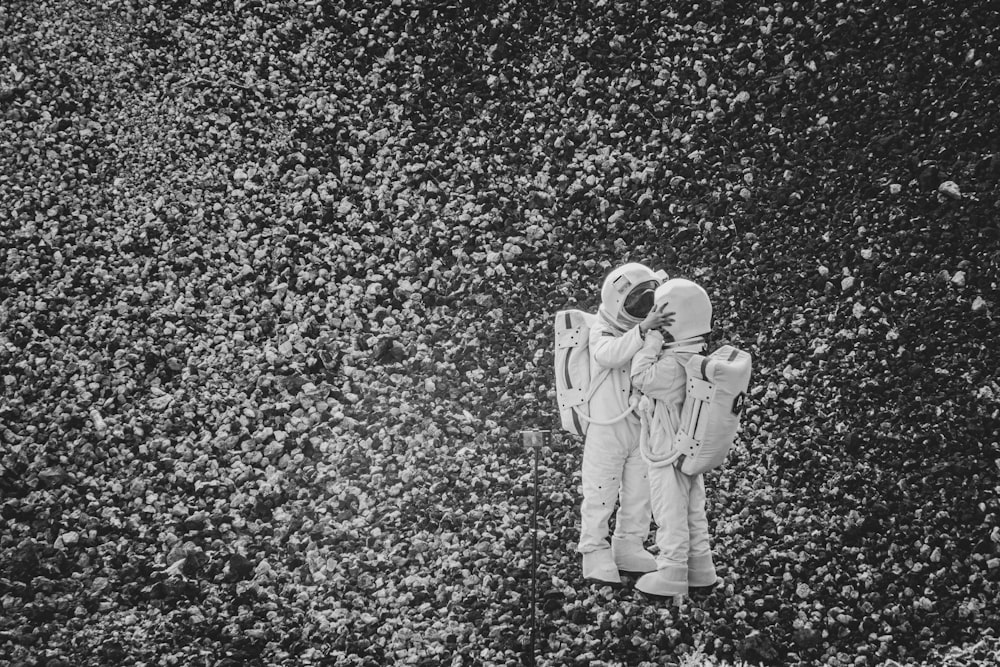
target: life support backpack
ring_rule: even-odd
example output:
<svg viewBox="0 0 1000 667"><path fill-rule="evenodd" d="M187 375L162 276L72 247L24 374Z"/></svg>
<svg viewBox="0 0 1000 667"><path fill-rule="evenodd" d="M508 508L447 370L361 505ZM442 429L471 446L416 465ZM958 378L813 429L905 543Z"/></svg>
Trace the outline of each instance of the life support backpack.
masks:
<svg viewBox="0 0 1000 667"><path fill-rule="evenodd" d="M589 344L590 330L596 319L595 315L579 310L563 310L555 314L555 347L554 360L556 380L556 395L562 427L574 435L585 435L590 424L611 425L624 419L636 408L634 403L622 414L610 420L599 421L590 417L590 402L596 390L610 373L612 369L603 369L592 381Z"/></svg>
<svg viewBox="0 0 1000 667"><path fill-rule="evenodd" d="M686 396L681 409L680 424L675 441L675 450L679 455L674 464L690 476L714 470L723 463L733 445L738 430L751 375L751 354L726 344L708 355L694 354L685 365L687 380Z"/></svg>

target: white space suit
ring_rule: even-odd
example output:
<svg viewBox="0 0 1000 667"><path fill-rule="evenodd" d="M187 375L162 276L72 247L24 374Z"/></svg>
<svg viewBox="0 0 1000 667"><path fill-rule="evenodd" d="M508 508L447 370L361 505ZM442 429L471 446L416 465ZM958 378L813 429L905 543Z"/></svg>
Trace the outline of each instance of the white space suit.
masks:
<svg viewBox="0 0 1000 667"><path fill-rule="evenodd" d="M674 465L680 455L673 446L686 393L686 375L684 364L692 355L704 351L704 334L711 330L711 304L705 291L695 283L680 278L667 281L656 290L654 307L674 312L674 323L665 330L669 334L667 343L659 331L647 332L642 348L634 356L631 366L631 383L645 395L640 404L642 446L649 464L652 515L657 527L656 543L659 550L656 560L657 570L646 574L637 581L636 587L646 593L662 596L684 595L693 587L714 586L717 577L712 555L705 504L704 475L689 476Z"/></svg>
<svg viewBox="0 0 1000 667"><path fill-rule="evenodd" d="M583 556L583 573L586 578L612 583L620 582L619 570L631 572L650 572L656 568L653 556L643 548L650 529L651 513L649 496L648 469L639 452L639 419L634 414L612 425L591 424L586 435L582 466L581 532L578 550ZM630 372L633 356L642 348L643 340L638 326L644 316L630 315L628 311L641 312L644 304L647 313L652 304L653 290L660 282L659 276L643 264L629 263L615 270L605 280L602 289L602 303L590 332L591 375L592 380L607 369L611 371L595 392L590 402L590 416L599 421L610 421L628 410L631 393ZM609 522L617 501L619 505L610 546L608 542Z"/></svg>

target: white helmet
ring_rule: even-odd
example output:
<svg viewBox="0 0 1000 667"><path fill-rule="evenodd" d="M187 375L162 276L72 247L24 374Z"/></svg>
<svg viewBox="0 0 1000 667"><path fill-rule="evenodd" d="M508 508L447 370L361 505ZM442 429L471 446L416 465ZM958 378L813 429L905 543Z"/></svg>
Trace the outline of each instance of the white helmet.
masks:
<svg viewBox="0 0 1000 667"><path fill-rule="evenodd" d="M712 306L707 293L701 286L689 280L678 278L668 280L657 288L654 295L656 307L663 312L674 312L674 323L666 329L676 343L707 335L712 331Z"/></svg>
<svg viewBox="0 0 1000 667"><path fill-rule="evenodd" d="M608 321L619 326L623 329L629 329L642 321L654 304L653 294L655 290L666 277L665 271L655 271L640 263L628 263L610 272L604 281L601 292L602 301L600 310Z"/></svg>

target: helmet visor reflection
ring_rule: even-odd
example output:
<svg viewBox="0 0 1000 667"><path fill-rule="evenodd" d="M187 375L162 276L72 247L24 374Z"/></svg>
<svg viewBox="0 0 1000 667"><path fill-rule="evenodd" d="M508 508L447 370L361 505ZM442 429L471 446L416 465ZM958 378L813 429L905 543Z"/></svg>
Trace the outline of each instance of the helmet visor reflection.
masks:
<svg viewBox="0 0 1000 667"><path fill-rule="evenodd" d="M641 284L631 291L624 301L623 308L628 315L638 318L644 318L648 315L654 304L656 283L652 280Z"/></svg>

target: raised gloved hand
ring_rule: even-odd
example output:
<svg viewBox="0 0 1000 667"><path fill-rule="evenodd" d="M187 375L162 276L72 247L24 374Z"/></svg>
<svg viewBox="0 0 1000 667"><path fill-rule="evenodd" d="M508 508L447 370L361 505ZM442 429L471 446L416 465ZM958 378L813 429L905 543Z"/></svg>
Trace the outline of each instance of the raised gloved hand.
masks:
<svg viewBox="0 0 1000 667"><path fill-rule="evenodd" d="M660 330L665 329L673 325L675 312L671 311L665 312L666 304L662 306L652 308L645 318L639 323L640 332L644 334L651 330Z"/></svg>

